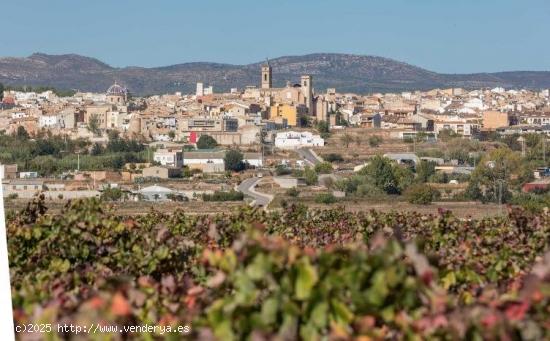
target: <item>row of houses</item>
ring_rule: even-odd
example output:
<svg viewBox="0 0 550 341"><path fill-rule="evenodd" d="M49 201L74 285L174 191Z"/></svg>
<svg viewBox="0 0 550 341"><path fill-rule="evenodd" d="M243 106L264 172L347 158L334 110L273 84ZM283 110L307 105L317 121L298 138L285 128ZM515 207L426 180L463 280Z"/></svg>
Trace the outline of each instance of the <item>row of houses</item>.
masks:
<svg viewBox="0 0 550 341"><path fill-rule="evenodd" d="M177 149L163 148L154 152L153 160L163 166L179 168L186 166L192 169L199 169L212 172L217 171L223 171L225 163L224 160L226 152L225 150L209 150L183 151L177 147ZM251 166L256 167L263 167L263 158L261 153L244 152L243 155L243 162L247 163Z"/></svg>

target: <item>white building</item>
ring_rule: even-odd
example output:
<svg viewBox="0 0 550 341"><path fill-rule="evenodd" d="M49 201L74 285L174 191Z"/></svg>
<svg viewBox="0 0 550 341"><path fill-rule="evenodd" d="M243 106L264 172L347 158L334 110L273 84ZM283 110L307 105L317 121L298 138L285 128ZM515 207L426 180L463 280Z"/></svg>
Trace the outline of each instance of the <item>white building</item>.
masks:
<svg viewBox="0 0 550 341"><path fill-rule="evenodd" d="M324 139L319 136L320 135L315 135L310 132L299 132L290 131L286 132L280 132L276 134L275 141L275 147L283 149L291 149L303 147L307 147L324 146Z"/></svg>
<svg viewBox="0 0 550 341"><path fill-rule="evenodd" d="M463 105L466 108L468 108L480 111L486 109L486 107L484 104L482 99L478 98L473 98L469 100Z"/></svg>
<svg viewBox="0 0 550 341"><path fill-rule="evenodd" d="M155 151L153 160L157 162L164 166L179 167L183 167L183 152L180 150L158 149L160 150Z"/></svg>
<svg viewBox="0 0 550 341"><path fill-rule="evenodd" d="M58 119L57 115L40 115L38 123L40 128L51 128L56 127L58 123Z"/></svg>
<svg viewBox="0 0 550 341"><path fill-rule="evenodd" d="M262 167L263 165L263 161L262 154L260 153L244 153L243 156L243 161L254 167Z"/></svg>
<svg viewBox="0 0 550 341"><path fill-rule="evenodd" d="M196 95L197 97L201 97L204 96L204 84L202 82L198 82L197 84L196 82Z"/></svg>
<svg viewBox="0 0 550 341"><path fill-rule="evenodd" d="M29 117L28 113L24 112L14 112L12 113L11 114L11 118L14 119L19 119L27 117Z"/></svg>

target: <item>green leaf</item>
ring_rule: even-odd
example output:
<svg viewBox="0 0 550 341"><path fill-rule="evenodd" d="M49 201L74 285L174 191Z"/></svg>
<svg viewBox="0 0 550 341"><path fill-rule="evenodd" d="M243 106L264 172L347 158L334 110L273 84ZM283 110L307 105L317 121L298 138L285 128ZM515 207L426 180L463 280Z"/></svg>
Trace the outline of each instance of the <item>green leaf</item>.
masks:
<svg viewBox="0 0 550 341"><path fill-rule="evenodd" d="M441 279L442 284L445 289L448 289L454 285L455 285L457 280L456 277L455 273L452 271L448 273Z"/></svg>
<svg viewBox="0 0 550 341"><path fill-rule="evenodd" d="M353 319L353 313L341 302L336 299L332 299L331 304L335 321L339 324L346 325L350 323Z"/></svg>
<svg viewBox="0 0 550 341"><path fill-rule="evenodd" d="M370 289L366 293L367 298L370 303L375 306L381 306L384 302L385 299L389 293L389 289L388 289L385 277L385 270L378 270L373 276L372 280L372 285Z"/></svg>
<svg viewBox="0 0 550 341"><path fill-rule="evenodd" d="M312 310L309 321L314 324L316 327L321 328L325 328L328 322L328 309L329 307L327 302L322 301L315 305L315 306Z"/></svg>
<svg viewBox="0 0 550 341"><path fill-rule="evenodd" d="M269 271L267 257L263 254L258 254L254 259L252 263L248 266L247 265L246 272L247 274L251 279L256 281L261 279L265 277L267 271Z"/></svg>
<svg viewBox="0 0 550 341"><path fill-rule="evenodd" d="M274 298L269 298L262 304L261 315L264 324L267 325L274 324L276 321L279 304L278 299Z"/></svg>
<svg viewBox="0 0 550 341"><path fill-rule="evenodd" d="M310 297L312 288L314 287L318 280L318 275L316 270L311 264L308 257L303 257L298 264L298 271L297 278L295 284L295 288L296 298L300 300L305 300Z"/></svg>

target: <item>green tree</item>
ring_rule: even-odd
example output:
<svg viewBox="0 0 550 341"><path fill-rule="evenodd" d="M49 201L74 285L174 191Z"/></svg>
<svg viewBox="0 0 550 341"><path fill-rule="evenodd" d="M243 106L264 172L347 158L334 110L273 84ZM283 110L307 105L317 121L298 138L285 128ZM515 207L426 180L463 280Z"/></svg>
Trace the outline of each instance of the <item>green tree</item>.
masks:
<svg viewBox="0 0 550 341"><path fill-rule="evenodd" d="M3 99L4 86L1 82L0 84L0 101L4 100Z"/></svg>
<svg viewBox="0 0 550 341"><path fill-rule="evenodd" d="M100 155L104 153L104 149L103 149L102 145L96 142L92 147L90 151L90 155L94 155L95 156Z"/></svg>
<svg viewBox="0 0 550 341"><path fill-rule="evenodd" d="M123 195L122 189L109 187L104 190L103 191L100 197L102 201L118 201L122 199Z"/></svg>
<svg viewBox="0 0 550 341"><path fill-rule="evenodd" d="M352 135L345 133L347 134L342 135L340 138L341 143L347 148L349 147L350 143L352 143L354 139Z"/></svg>
<svg viewBox="0 0 550 341"><path fill-rule="evenodd" d="M304 171L304 178L307 185L316 185L318 182L318 176L314 169L309 168L311 167L306 167Z"/></svg>
<svg viewBox="0 0 550 341"><path fill-rule="evenodd" d="M225 170L239 172L245 169L245 163L243 162L244 156L239 150L233 149L226 152L224 159L225 166Z"/></svg>
<svg viewBox="0 0 550 341"><path fill-rule="evenodd" d="M100 135L99 119L98 119L97 115L92 115L89 120L88 125L88 130L97 136Z"/></svg>
<svg viewBox="0 0 550 341"><path fill-rule="evenodd" d="M30 137L28 133L24 127L22 126L18 126L16 133L16 138L19 140L28 140Z"/></svg>
<svg viewBox="0 0 550 341"><path fill-rule="evenodd" d="M427 180L429 180L431 176L435 174L435 163L436 162L423 160L418 164L416 166L417 181L424 183L429 181Z"/></svg>
<svg viewBox="0 0 550 341"><path fill-rule="evenodd" d="M328 174L332 172L333 170L332 166L330 162L323 162L316 165L315 166L315 171L319 174Z"/></svg>
<svg viewBox="0 0 550 341"><path fill-rule="evenodd" d="M215 148L218 144L217 142L212 136L208 135L201 135L199 139L196 144L198 149L210 149Z"/></svg>
<svg viewBox="0 0 550 341"><path fill-rule="evenodd" d="M308 115L307 115L302 114L297 117L298 121L297 123L299 127L309 127L310 125L310 120Z"/></svg>
<svg viewBox="0 0 550 341"><path fill-rule="evenodd" d="M317 129L320 134L326 133L330 133L330 128L328 122L324 120L320 120L317 124Z"/></svg>
<svg viewBox="0 0 550 341"><path fill-rule="evenodd" d="M523 173L522 160L518 153L506 147L502 147L494 150L485 155L472 173L467 192L470 199L494 202L507 202L511 197L510 187L517 186L526 181ZM475 190L476 186L479 190Z"/></svg>
<svg viewBox="0 0 550 341"><path fill-rule="evenodd" d="M390 159L380 156L375 156L369 160L369 164L360 171L360 174L367 176L370 182L380 189L389 194L399 194L400 192L399 180L395 171L395 167L396 167Z"/></svg>
<svg viewBox="0 0 550 341"><path fill-rule="evenodd" d="M169 138L172 140L174 140L176 136L175 131L171 130L168 133Z"/></svg>

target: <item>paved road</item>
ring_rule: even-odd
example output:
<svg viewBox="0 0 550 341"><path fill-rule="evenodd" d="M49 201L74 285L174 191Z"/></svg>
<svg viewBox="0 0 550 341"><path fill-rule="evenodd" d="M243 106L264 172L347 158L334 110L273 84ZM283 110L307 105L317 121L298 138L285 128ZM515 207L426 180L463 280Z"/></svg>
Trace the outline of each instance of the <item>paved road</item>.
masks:
<svg viewBox="0 0 550 341"><path fill-rule="evenodd" d="M254 200L252 204L253 206L257 206L266 207L273 200L273 196L255 191L254 189L256 185L262 178L252 177L254 178L248 178L241 182L237 187L238 190L247 196L252 197Z"/></svg>
<svg viewBox="0 0 550 341"><path fill-rule="evenodd" d="M299 155L311 164L314 165L321 163L323 160L318 157L308 148L298 148L297 151Z"/></svg>

